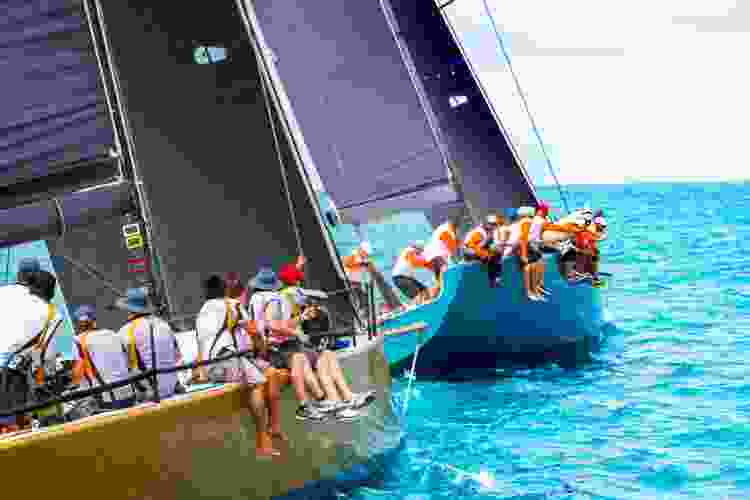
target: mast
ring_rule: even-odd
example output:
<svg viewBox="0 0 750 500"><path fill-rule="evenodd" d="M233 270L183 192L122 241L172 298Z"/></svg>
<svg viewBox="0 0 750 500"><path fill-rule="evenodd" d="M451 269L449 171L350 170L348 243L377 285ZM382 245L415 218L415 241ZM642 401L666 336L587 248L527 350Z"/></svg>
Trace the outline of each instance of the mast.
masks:
<svg viewBox="0 0 750 500"><path fill-rule="evenodd" d="M134 281L139 285L147 287L157 306L169 315L172 311L170 297L166 282L160 274L159 253L153 245L152 218L147 196L143 188L143 181L138 169L132 132L124 102L117 68L114 62L100 1L96 0L83 0L84 7L105 92L107 105L115 132L115 138L120 158L120 175L132 183L136 199L136 212L123 217L122 234L128 253L129 272L135 275Z"/></svg>

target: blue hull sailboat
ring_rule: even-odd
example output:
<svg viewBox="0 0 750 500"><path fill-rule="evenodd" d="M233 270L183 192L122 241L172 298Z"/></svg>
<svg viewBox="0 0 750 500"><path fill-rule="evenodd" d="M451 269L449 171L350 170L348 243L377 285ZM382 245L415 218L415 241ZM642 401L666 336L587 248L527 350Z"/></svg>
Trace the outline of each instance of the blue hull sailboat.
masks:
<svg viewBox="0 0 750 500"><path fill-rule="evenodd" d="M442 12L455 0L430 1L394 0L306 2L299 0L256 0L251 15L270 73L307 170L319 174L321 186L335 207L327 222L364 227L392 215L407 212L422 212L435 228L449 218L460 229L483 220L488 214L512 211L522 206L538 206L540 201L530 177ZM480 264L457 264L447 270L442 294L430 304L381 318L386 354L393 369L408 364L420 345L418 372L494 365L507 361L526 361L577 358L598 340L603 314L599 290L587 285L570 286L559 274L551 256L547 256L546 286L553 294L547 303L524 301L520 273L509 261L505 266L505 288L491 290ZM334 46L336 57L318 57L332 52Z"/></svg>
<svg viewBox="0 0 750 500"><path fill-rule="evenodd" d="M552 360L565 364L572 363L585 359L598 343L605 324L600 290L586 285L572 285L562 278L548 256L545 286L552 292L547 303L531 302L525 299L521 274L515 265L505 265L503 280L507 286L490 289L487 283L486 271L477 263L463 263L450 266L444 275L444 285L439 296L431 303L385 317L380 325L385 336L386 353L392 369L400 372L410 367L417 343L421 348L418 359L418 373L439 375L461 368L481 369L499 367L505 365L533 365Z"/></svg>

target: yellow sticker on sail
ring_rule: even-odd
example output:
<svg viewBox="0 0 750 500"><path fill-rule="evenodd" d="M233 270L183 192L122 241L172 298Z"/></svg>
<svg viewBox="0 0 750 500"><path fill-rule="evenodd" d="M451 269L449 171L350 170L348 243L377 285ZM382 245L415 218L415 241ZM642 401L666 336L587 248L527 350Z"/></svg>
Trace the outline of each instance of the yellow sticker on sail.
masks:
<svg viewBox="0 0 750 500"><path fill-rule="evenodd" d="M130 236L126 239L126 245L129 250L132 250L144 247L144 240L142 234L138 234Z"/></svg>

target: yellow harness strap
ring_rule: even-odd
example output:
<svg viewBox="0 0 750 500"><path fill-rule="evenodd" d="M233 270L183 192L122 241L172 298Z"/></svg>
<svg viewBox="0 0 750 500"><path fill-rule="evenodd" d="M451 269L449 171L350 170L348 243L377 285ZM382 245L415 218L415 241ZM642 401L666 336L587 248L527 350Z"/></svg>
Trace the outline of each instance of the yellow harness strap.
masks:
<svg viewBox="0 0 750 500"><path fill-rule="evenodd" d="M56 307L52 304L48 304L48 314L44 325L39 336L39 338L35 346L40 352L40 366L36 369L35 376L37 384L43 384L45 375L44 368L44 361L43 357L51 340L51 337L49 328L56 314Z"/></svg>
<svg viewBox="0 0 750 500"><path fill-rule="evenodd" d="M131 321L127 331L129 340L129 347L128 352L129 356L129 369L139 368L138 362L137 339L135 333L136 328L143 318L142 317Z"/></svg>

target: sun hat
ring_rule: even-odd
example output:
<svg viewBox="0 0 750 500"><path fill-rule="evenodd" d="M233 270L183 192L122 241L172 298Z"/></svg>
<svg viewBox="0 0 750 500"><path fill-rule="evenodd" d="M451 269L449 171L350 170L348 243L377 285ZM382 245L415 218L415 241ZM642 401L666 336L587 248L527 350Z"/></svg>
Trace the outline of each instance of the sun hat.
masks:
<svg viewBox="0 0 750 500"><path fill-rule="evenodd" d="M146 289L141 287L127 289L126 297L122 297L115 302L115 307L122 310L132 313L151 313L156 312L156 309L151 302Z"/></svg>
<svg viewBox="0 0 750 500"><path fill-rule="evenodd" d="M299 270L296 265L290 264L285 264L281 269L278 274L278 278L287 286L295 285L304 280L304 272Z"/></svg>
<svg viewBox="0 0 750 500"><path fill-rule="evenodd" d="M249 287L255 289L266 291L277 291L284 285L278 278L275 272L270 268L261 268L254 278L251 279L249 283Z"/></svg>
<svg viewBox="0 0 750 500"><path fill-rule="evenodd" d="M74 316L75 320L79 322L88 321L96 321L96 311L94 305L85 304L79 306L75 311Z"/></svg>

